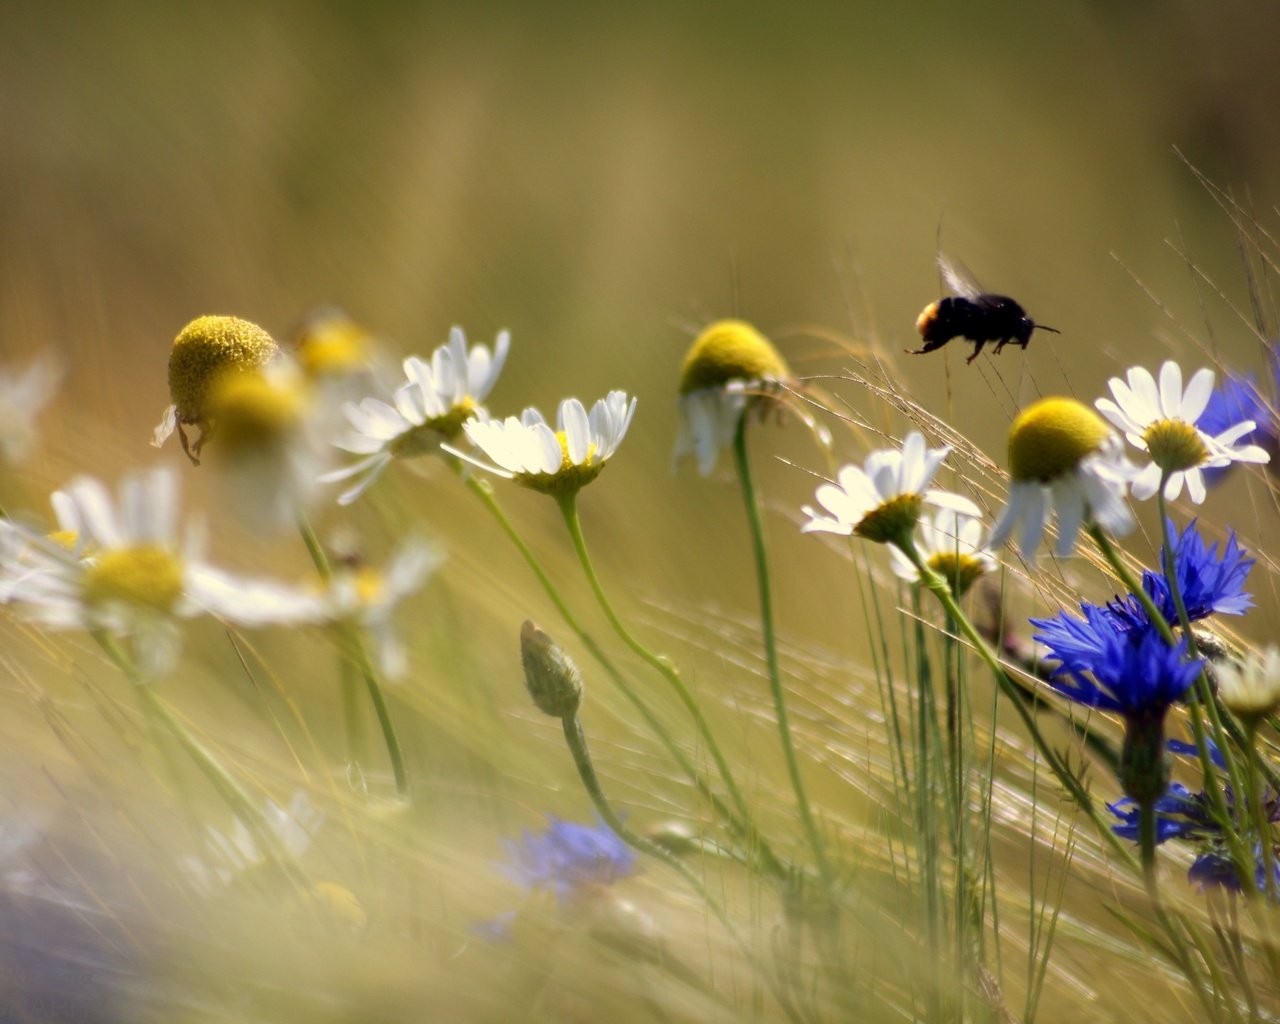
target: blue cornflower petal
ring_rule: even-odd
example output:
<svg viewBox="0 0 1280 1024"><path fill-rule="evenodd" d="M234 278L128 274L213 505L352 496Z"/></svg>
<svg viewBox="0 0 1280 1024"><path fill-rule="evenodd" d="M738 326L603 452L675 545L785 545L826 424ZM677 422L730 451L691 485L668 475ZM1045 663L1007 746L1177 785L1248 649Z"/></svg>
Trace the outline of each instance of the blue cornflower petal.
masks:
<svg viewBox="0 0 1280 1024"><path fill-rule="evenodd" d="M1253 606L1253 597L1243 590L1248 575L1255 563L1240 546L1234 531L1230 531L1220 555L1218 542L1208 547L1196 528L1197 520L1192 520L1174 542L1174 562L1178 586L1190 620L1197 621L1215 613L1240 615ZM1147 570L1143 575L1143 588L1169 622L1177 622L1177 612L1168 583L1163 574ZM1166 537L1173 538L1177 528L1169 520L1166 524ZM1161 566L1165 559L1162 547Z"/></svg>
<svg viewBox="0 0 1280 1024"><path fill-rule="evenodd" d="M1033 620L1042 629L1034 638L1050 648L1050 657L1062 663L1049 683L1067 697L1100 710L1117 712L1130 719L1160 717L1170 705L1183 697L1201 670L1203 659L1188 657L1186 638L1171 646L1152 626L1125 629L1110 609L1083 603L1081 620L1062 612L1051 620Z"/></svg>
<svg viewBox="0 0 1280 1024"><path fill-rule="evenodd" d="M1222 830L1211 820L1204 792L1193 793L1177 782L1171 784L1165 795L1155 801L1156 819L1156 843L1162 843L1173 838L1198 838L1218 834ZM1126 797L1113 804L1108 804L1108 808L1122 823L1112 826L1112 831L1119 836L1136 842L1140 839L1139 807L1136 801Z"/></svg>
<svg viewBox="0 0 1280 1024"><path fill-rule="evenodd" d="M510 861L498 866L510 879L527 888L551 888L562 899L583 888L610 884L635 872L635 856L629 847L603 822L591 826L565 821L549 814L547 830L536 834L524 831L520 840L505 842Z"/></svg>
<svg viewBox="0 0 1280 1024"><path fill-rule="evenodd" d="M1201 892L1211 888L1221 888L1234 892L1240 892L1242 888L1241 881L1229 856L1220 849L1212 849L1200 855L1193 863L1188 872L1188 879L1198 887ZM1255 883L1259 891L1264 890L1266 883L1265 865L1260 848L1255 847L1254 854L1256 862ZM1279 884L1280 882L1280 862L1276 862L1274 871Z"/></svg>

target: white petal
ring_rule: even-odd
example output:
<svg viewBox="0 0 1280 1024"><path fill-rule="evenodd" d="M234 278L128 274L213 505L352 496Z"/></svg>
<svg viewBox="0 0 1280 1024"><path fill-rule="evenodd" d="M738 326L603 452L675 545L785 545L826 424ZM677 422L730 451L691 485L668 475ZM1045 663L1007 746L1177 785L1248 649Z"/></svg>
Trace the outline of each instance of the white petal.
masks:
<svg viewBox="0 0 1280 1024"><path fill-rule="evenodd" d="M1164 418L1182 418L1183 391L1182 386L1182 374L1180 366L1172 360L1167 360L1162 364L1159 373L1160 407Z"/></svg>
<svg viewBox="0 0 1280 1024"><path fill-rule="evenodd" d="M1181 402L1181 417L1188 423L1192 424L1196 423L1205 410L1212 395L1215 379L1214 370L1207 368L1201 368L1195 372L1187 386Z"/></svg>

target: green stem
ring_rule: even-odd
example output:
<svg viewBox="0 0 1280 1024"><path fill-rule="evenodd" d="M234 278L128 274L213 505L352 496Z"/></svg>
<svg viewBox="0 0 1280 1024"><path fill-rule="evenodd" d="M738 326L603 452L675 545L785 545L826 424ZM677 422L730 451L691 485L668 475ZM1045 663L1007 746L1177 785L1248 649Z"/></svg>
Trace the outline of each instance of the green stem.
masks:
<svg viewBox="0 0 1280 1024"><path fill-rule="evenodd" d="M588 551L576 505L576 491L557 496L557 502L581 565L594 595L611 626L631 651L656 670L666 679L692 719L699 736L713 760L730 796L740 821L748 833L758 841L759 833L749 808L737 784L730 767L699 705L684 683L678 671L668 658L651 652L627 629L610 602L596 573Z"/></svg>
<svg viewBox="0 0 1280 1024"><path fill-rule="evenodd" d="M733 451L748 522L758 583L762 630L768 674L780 739L788 772L804 828L829 900L833 894L834 874L827 855L825 843L810 806L795 750L777 654L770 579L761 515L754 487L746 445L747 415L739 418L733 445Z"/></svg>
<svg viewBox="0 0 1280 1024"><path fill-rule="evenodd" d="M602 667L618 689L637 711L673 759L725 823L738 840L759 857L760 862L770 874L779 879L789 878L790 870L777 857L756 828L745 802L739 799L737 814L714 792L704 776L677 743L656 715L628 682L600 645L577 620L539 560L501 508L488 482L472 474L464 477L465 484L482 503L517 549L566 624Z"/></svg>
<svg viewBox="0 0 1280 1024"><path fill-rule="evenodd" d="M378 678L378 674L361 631L354 622L338 623L340 640L346 654L362 678L378 719L392 770L398 795L404 800L410 796L407 774L401 746ZM298 528L304 544L321 579L327 582L332 579L332 570L324 550L308 520L301 514L298 520ZM355 746L354 741L359 728L353 718L354 706L347 699L348 683L344 680L344 705L349 752L354 757Z"/></svg>
<svg viewBox="0 0 1280 1024"><path fill-rule="evenodd" d="M744 940L723 906L706 885L689 867L667 850L630 830L614 810L605 795L596 774L579 719L575 714L562 718L563 733L580 778L597 812L620 839L639 852L655 858L679 874L704 902L751 964L760 974L790 1019L799 1023L801 1019L792 1006L789 997Z"/></svg>

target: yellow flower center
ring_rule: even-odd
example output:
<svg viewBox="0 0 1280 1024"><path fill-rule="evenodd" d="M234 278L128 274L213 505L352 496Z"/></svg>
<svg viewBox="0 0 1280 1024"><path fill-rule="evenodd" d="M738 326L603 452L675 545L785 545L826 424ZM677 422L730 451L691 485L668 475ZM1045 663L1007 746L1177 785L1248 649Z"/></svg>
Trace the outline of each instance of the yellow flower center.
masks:
<svg viewBox="0 0 1280 1024"><path fill-rule="evenodd" d="M183 592L183 567L173 553L156 545L140 545L130 548L115 549L100 556L86 571L83 584L84 599L91 604L122 602L162 612L171 611Z"/></svg>
<svg viewBox="0 0 1280 1024"><path fill-rule="evenodd" d="M963 595L987 570L987 566L983 561L970 555L954 552L934 553L926 560L926 564L947 582L956 596Z"/></svg>
<svg viewBox="0 0 1280 1024"><path fill-rule="evenodd" d="M1176 419L1156 420L1147 427L1142 436L1154 463L1167 472L1185 471L1200 465L1208 459L1210 454L1198 430L1184 421Z"/></svg>
<svg viewBox="0 0 1280 1024"><path fill-rule="evenodd" d="M210 414L216 422L218 443L225 452L234 456L261 450L295 436L303 417L305 400L298 388L274 383L261 374L232 372L220 375L214 384L209 401Z"/></svg>
<svg viewBox="0 0 1280 1024"><path fill-rule="evenodd" d="M1074 471L1085 457L1097 451L1111 432L1105 420L1090 408L1073 399L1060 397L1049 397L1036 402L1026 408L1015 418L1009 433L1008 448L1010 474L1013 480L1048 482Z"/></svg>
<svg viewBox="0 0 1280 1024"><path fill-rule="evenodd" d="M868 513L854 526L854 533L863 538L876 543L886 543L910 534L919 520L923 499L920 494L903 494L890 499Z"/></svg>
<svg viewBox="0 0 1280 1024"><path fill-rule="evenodd" d="M519 483L539 492L553 495L573 493L596 478L604 467L604 461L596 459L596 445L590 445L584 461L580 463L574 463L570 456L565 432L559 431L556 435L562 454L561 469L552 473L519 473L514 479Z"/></svg>
<svg viewBox="0 0 1280 1024"><path fill-rule="evenodd" d="M296 353L299 364L309 378L339 377L361 372L370 366L372 335L360 325L343 314L332 312L315 318L306 327L298 339Z"/></svg>
<svg viewBox="0 0 1280 1024"><path fill-rule="evenodd" d="M368 567L360 567L353 575L352 580L356 595L362 604L371 605L380 598L384 589L384 581L382 575L375 569Z"/></svg>
<svg viewBox="0 0 1280 1024"><path fill-rule="evenodd" d="M46 535L47 539L69 552L74 551L79 539L79 535L77 531L69 530L59 530L50 532Z"/></svg>
<svg viewBox="0 0 1280 1024"><path fill-rule="evenodd" d="M732 380L780 381L789 378L790 373L786 363L771 343L751 325L739 320L723 320L712 323L700 334L686 355L681 372L678 392L682 395L707 388L722 388Z"/></svg>
<svg viewBox="0 0 1280 1024"><path fill-rule="evenodd" d="M267 332L253 323L230 316L203 316L185 326L174 341L169 360L169 384L171 397L181 423L201 423L209 418L207 403L215 380L228 371L257 370L277 354L277 345Z"/></svg>
<svg viewBox="0 0 1280 1024"><path fill-rule="evenodd" d="M461 432L463 424L475 414L476 404L472 398L464 397L459 403L440 416L426 420L422 425L414 427L392 440L389 449L392 455L399 458L411 458L437 451L442 441L454 441Z"/></svg>

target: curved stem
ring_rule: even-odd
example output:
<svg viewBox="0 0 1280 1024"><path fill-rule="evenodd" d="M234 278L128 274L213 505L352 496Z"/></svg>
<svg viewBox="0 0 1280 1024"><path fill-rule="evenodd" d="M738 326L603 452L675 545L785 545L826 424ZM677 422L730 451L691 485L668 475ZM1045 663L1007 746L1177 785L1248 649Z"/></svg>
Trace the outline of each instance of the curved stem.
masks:
<svg viewBox="0 0 1280 1024"><path fill-rule="evenodd" d="M816 865L830 899L834 880L823 837L812 812L795 750L778 661L769 571L760 510L753 483L746 446L747 415L739 418L733 445L734 456L749 526L759 591L762 631L769 679L780 739L792 787L805 831L814 855Z"/></svg>
<svg viewBox="0 0 1280 1024"><path fill-rule="evenodd" d="M716 765L743 826L755 842L760 842L758 828L722 751L696 700L685 685L678 671L668 658L650 651L627 629L610 602L596 573L588 551L577 510L575 493L557 496L557 501L577 555L597 602L617 634L631 651L660 673L668 682L692 719L699 736ZM762 845L762 860L774 861L773 855Z"/></svg>
<svg viewBox="0 0 1280 1024"><path fill-rule="evenodd" d="M464 476L464 483L482 503L517 549L566 624L593 656L623 695L632 705L680 768L728 826L732 834L758 856L763 867L777 879L789 878L790 871L777 857L755 826L744 801L739 801L737 813L714 792L704 776L675 741L671 734L626 679L596 640L583 627L569 608L548 573L500 506L489 483L473 475Z"/></svg>
<svg viewBox="0 0 1280 1024"><path fill-rule="evenodd" d="M743 939L724 907L703 882L689 867L667 850L630 830L614 810L604 793L594 768L580 722L576 714L562 718L563 733L582 783L601 818L625 843L640 852L659 860L679 874L701 898L751 964L761 975L776 999L794 1022L800 1020L786 993Z"/></svg>

